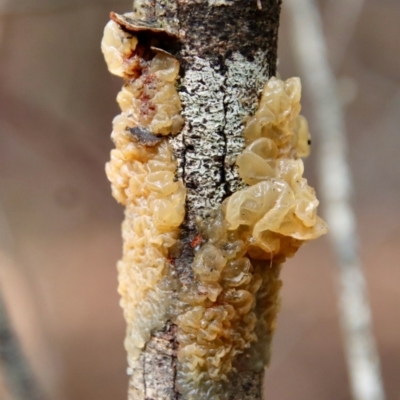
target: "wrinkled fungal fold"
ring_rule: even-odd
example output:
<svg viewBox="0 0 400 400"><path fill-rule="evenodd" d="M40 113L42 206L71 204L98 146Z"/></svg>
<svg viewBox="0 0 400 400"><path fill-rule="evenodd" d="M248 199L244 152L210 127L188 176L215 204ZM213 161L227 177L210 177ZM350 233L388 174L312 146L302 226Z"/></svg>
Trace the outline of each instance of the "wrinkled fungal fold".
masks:
<svg viewBox="0 0 400 400"><path fill-rule="evenodd" d="M160 52L155 53L142 48L136 37L120 28L116 22L110 21L106 26L101 47L110 72L124 78L125 83L117 97L117 101L122 111L113 121L112 139L116 147L111 152L111 159L106 166L106 174L111 183L113 197L125 207L125 219L122 226L123 246L123 258L118 262L119 284L118 290L121 296L121 304L127 324L127 332L125 346L128 353L128 361L131 367L149 339L153 330L162 328L171 314L171 295L177 284L170 264L169 251L176 243L179 237L179 227L184 218L186 190L181 180L175 180L176 162L165 136L178 133L184 122L180 114L181 104L175 85L179 71L179 63L174 57Z"/></svg>
<svg viewBox="0 0 400 400"><path fill-rule="evenodd" d="M224 201L219 210L215 210L199 222L198 227L203 243L196 253L193 265L195 280L193 284L182 296L184 305L182 313L177 317L180 367L177 378L178 387L187 399L228 399L231 394L227 385L230 374L241 369L260 370L268 363L270 343L276 324L276 317L279 309L280 267L287 257L292 257L304 242L318 237L326 232L327 226L316 214L318 203L314 191L303 177L304 165L300 158L309 155L310 137L306 119L299 114L301 89L299 78L291 78L284 82L272 77L264 87L258 110L248 121L244 130L246 147L236 160L240 177L248 186L232 194Z"/></svg>
<svg viewBox="0 0 400 400"><path fill-rule="evenodd" d="M231 375L244 370L261 371L268 362L270 345L279 308L280 270L285 258L293 256L302 244L327 232L326 224L317 216L318 201L303 175L304 167L301 157L309 156L311 142L307 122L300 112L301 85L298 77L282 81L276 78L269 79L262 91L258 109L246 122L243 133L245 148L235 161L244 187L226 198L219 207L198 216L196 237L193 241L192 284L181 286L174 269L172 252L180 248L180 227L185 218L186 189L182 180L176 178L177 163L167 137L179 134L184 124L181 102L176 88L180 66L176 58L164 51L143 43L131 32L112 20L106 26L101 47L110 72L124 79L124 84L116 99L122 111L113 121L112 139L115 145L105 169L114 198L125 207L125 219L122 225L123 257L118 263L119 291L127 327L125 343L129 364L132 368L155 330L163 328L168 320L177 325L178 358L176 387L185 400L228 399ZM136 16L142 16L142 2L136 2Z"/></svg>

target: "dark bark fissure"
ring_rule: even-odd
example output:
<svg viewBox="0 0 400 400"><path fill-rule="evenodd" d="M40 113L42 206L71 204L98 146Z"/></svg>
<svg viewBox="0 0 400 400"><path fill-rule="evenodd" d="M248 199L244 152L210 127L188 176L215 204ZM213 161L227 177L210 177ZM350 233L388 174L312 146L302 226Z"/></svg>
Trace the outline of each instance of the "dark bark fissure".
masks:
<svg viewBox="0 0 400 400"><path fill-rule="evenodd" d="M232 183L227 180L228 169L226 160L227 156L227 134L225 130L227 122L227 101L225 91L227 84L226 74L227 70L226 61L234 52L238 52L244 56L250 61L254 60L255 53L260 50L265 51L268 68L269 76L275 75L277 53L277 31L279 22L280 0L271 0L263 1L261 11L257 7L256 1L250 0L232 1L228 6L217 6L211 7L208 2L184 3L177 2L178 29L185 32L185 37L181 39L180 50L173 53L181 62L182 78L186 72L192 68L191 61L192 57L199 57L210 61L210 63L224 78L221 88L223 95L222 102L224 111L223 116L222 127L216 133L222 140L222 155L210 160L210 164L218 164L219 179L214 181L217 193L217 187L222 187L222 193L214 204L217 204L234 192ZM181 228L181 237L183 246L181 254L175 261L177 271L183 282L188 278L192 280L191 265L194 255L190 244L197 234L196 228L194 223L196 216L204 216L207 210L200 210L188 201L187 206L186 219ZM193 192L201 191L201 185L187 174L189 161L186 154L197 150L196 140L201 141L202 137L193 137L193 140L188 140L188 133L193 132L190 119L187 133L183 135L183 148L177 156L180 160L181 176L186 187ZM173 17L173 13L166 13L163 17L168 20ZM180 93L187 92L186 86L180 86Z"/></svg>
<svg viewBox="0 0 400 400"><path fill-rule="evenodd" d="M227 121L227 106L226 102L225 93L224 94L223 102L224 112L224 129L222 132L224 143L223 156L221 170L221 183L223 186L225 194L224 195L222 200L224 200L232 194L227 178L225 169L226 167L226 162L228 150L227 143L227 137L225 131L225 129ZM227 81L225 77L224 83L224 87L226 87ZM221 63L223 62L222 60Z"/></svg>

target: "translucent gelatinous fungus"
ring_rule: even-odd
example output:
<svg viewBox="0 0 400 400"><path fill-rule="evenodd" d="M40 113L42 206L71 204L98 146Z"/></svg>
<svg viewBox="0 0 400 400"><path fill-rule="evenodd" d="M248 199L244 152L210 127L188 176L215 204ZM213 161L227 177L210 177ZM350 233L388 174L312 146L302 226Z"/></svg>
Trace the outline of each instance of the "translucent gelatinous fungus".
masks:
<svg viewBox="0 0 400 400"><path fill-rule="evenodd" d="M181 113L182 106L176 87L180 67L177 59L166 52L141 42L136 35L112 20L105 28L102 49L110 72L124 78L125 84L116 99L123 113L114 119L111 137L115 144L106 171L115 199L125 206L125 220L122 225L123 257L118 264L121 304L128 327L125 343L129 363L132 367L154 331L163 327L168 319L177 325L178 358L176 386L186 400L225 399L229 397L229 381L231 374L242 369L261 370L268 361L270 344L279 307L280 269L286 258L293 256L302 244L325 233L327 226L316 214L318 203L314 191L303 177L303 163L300 157L308 156L311 142L306 119L300 115L301 84L297 77L284 82L272 77L263 89L258 110L249 118L243 132L246 147L236 160L239 174L246 187L226 198L219 208L198 217L197 236L190 242L195 254L191 270L192 283L179 286L170 257L173 248L179 247L180 227L185 217L186 189L182 181L176 178L177 164L167 136L179 134L184 123ZM136 17L144 15L143 1L136 3ZM179 301L171 301L179 290Z"/></svg>
<svg viewBox="0 0 400 400"><path fill-rule="evenodd" d="M265 85L258 110L249 120L244 131L247 146L237 158L240 177L248 186L227 198L220 209L201 221L198 228L204 244L197 251L193 264L195 282L182 296L186 307L176 320L180 329L178 339L180 346L179 352L178 387L187 399L228 399L230 394L225 384L229 379L229 373L242 368L259 370L268 362L269 346L276 323L276 317L279 307L279 275L280 265L287 257L291 257L304 242L318 237L326 232L327 226L316 214L318 203L314 191L303 177L303 162L299 157L309 155L310 137L306 120L299 115L301 88L299 79L293 78L284 82L272 77Z"/></svg>
<svg viewBox="0 0 400 400"><path fill-rule="evenodd" d="M175 179L176 164L170 146L163 136L177 133L183 125L183 120L180 115L181 104L175 85L179 70L179 62L170 55L159 52L155 53L143 48L136 37L125 31L113 20L106 25L102 47L109 71L125 78L125 84L116 98L123 112L113 120L112 138L116 147L111 153L111 160L106 166L107 177L111 182L113 195L117 201L126 206L122 233L124 241L122 260L118 263L119 281L119 292L122 296L121 303L128 326L125 346L128 352L128 362L137 359L154 329L163 327L168 318L170 311L171 294L176 284L170 265L168 250L175 244L179 237L179 226L184 219L186 190L182 182Z"/></svg>

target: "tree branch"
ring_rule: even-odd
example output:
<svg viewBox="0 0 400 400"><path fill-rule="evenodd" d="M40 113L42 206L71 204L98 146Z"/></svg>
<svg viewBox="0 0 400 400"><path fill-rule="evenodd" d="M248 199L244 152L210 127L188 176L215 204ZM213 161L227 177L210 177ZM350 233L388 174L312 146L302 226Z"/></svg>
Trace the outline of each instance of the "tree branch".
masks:
<svg viewBox="0 0 400 400"><path fill-rule="evenodd" d="M142 41L156 39L154 35L158 34L159 47L171 54L180 64L180 80L178 88L185 125L177 136L168 136L165 140L172 149L178 165L175 177L178 182L183 182L186 193L186 217L180 228L180 248L170 258L171 275L178 279L178 289L171 293L172 302L178 304L185 289L196 288L193 266L195 242L200 234L198 222L209 217L211 212L219 209L223 200L243 186L234 161L244 148L243 131L246 117L253 115L258 105L259 96L268 78L275 74L280 0L263 0L261 11L254 0L157 0L153 2L134 1L135 14L124 17L131 20L131 29ZM149 329L153 334L139 354L128 351L129 372L132 376L129 388L129 398L137 400L154 399L160 400L183 399L182 392L186 392L185 399L201 398L259 400L262 395L263 364L253 368L245 359L235 364L211 379L207 369L199 378L201 385L193 378L184 389L185 381L179 386L177 375L182 374L182 369L177 369L177 326L169 322L156 332L153 324ZM279 266L267 261L270 268L265 273L265 292L259 303L270 307L262 311L271 326L264 329L263 336L268 338L268 344L261 340L266 354L277 309L277 294L279 290ZM128 321L128 346L134 336L131 332L149 316L141 314L141 321L132 319ZM236 351L232 350L232 358L246 351L251 339L249 335L242 339L243 349ZM215 355L215 367L223 368L218 363L224 351L229 355L229 336L224 350ZM118 23L129 32L129 22L121 17ZM250 318L242 323L255 329ZM167 33L166 38L161 37L160 26ZM241 333L237 330L230 335L241 338ZM127 299L129 289L123 286L122 290ZM126 218L131 218L135 212L127 211ZM150 302L148 293L143 302ZM129 261L123 261L123 271ZM169 39L174 37L179 38L179 42ZM197 357L194 353L192 359L196 362Z"/></svg>

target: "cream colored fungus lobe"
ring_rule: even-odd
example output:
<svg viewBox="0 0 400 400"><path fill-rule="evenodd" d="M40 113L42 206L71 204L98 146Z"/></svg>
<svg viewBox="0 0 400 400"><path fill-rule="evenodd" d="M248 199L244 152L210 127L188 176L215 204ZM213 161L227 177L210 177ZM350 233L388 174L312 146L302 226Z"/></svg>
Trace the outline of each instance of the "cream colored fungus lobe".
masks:
<svg viewBox="0 0 400 400"><path fill-rule="evenodd" d="M106 26L102 43L102 49L110 71L115 74L124 78L125 84L116 98L123 112L113 120L112 139L116 148L111 151L111 159L106 166L106 172L112 187L112 193L116 200L125 206L125 219L122 226L123 246L123 256L118 265L119 292L121 296L121 304L127 324L127 334L125 342L129 365L138 358L142 349L150 338L152 330L163 327L171 312L171 295L176 285L176 279L172 273L169 258L169 249L175 245L179 237L179 226L184 219L186 190L181 180L175 180L176 164L170 146L163 136L177 133L183 125L183 120L180 115L181 105L175 85L179 70L179 63L175 58L162 52L154 52L142 47L135 36L122 30L114 21L110 21Z"/></svg>
<svg viewBox="0 0 400 400"><path fill-rule="evenodd" d="M181 113L181 103L176 87L179 71L179 62L167 53L140 43L137 37L124 30L113 20L105 28L102 49L110 72L124 78L125 84L117 97L122 113L113 120L112 139L115 145L105 169L115 199L125 206L125 219L122 226L123 255L118 265L121 304L127 324L126 346L129 365L133 366L154 330L162 328L169 319L178 326L177 340L179 345L176 387L186 400L210 399L221 400L230 397L229 380L234 372L244 369L259 371L268 363L270 344L276 324L276 316L279 308L280 268L285 259L294 255L301 245L327 232L326 224L316 215L318 201L303 175L304 166L301 158L310 154L310 136L305 118L299 115L301 90L299 78L282 81L272 77L264 87L258 109L248 120L244 130L245 148L236 160L240 177L247 186L226 198L221 206L199 217L197 223L198 234L193 243L195 254L193 265L194 282L189 286L181 288L172 268L170 255L173 248L179 248L179 228L185 217L186 187L176 177L177 164L166 136L179 134L184 122ZM171 303L177 290L181 295L176 305Z"/></svg>

